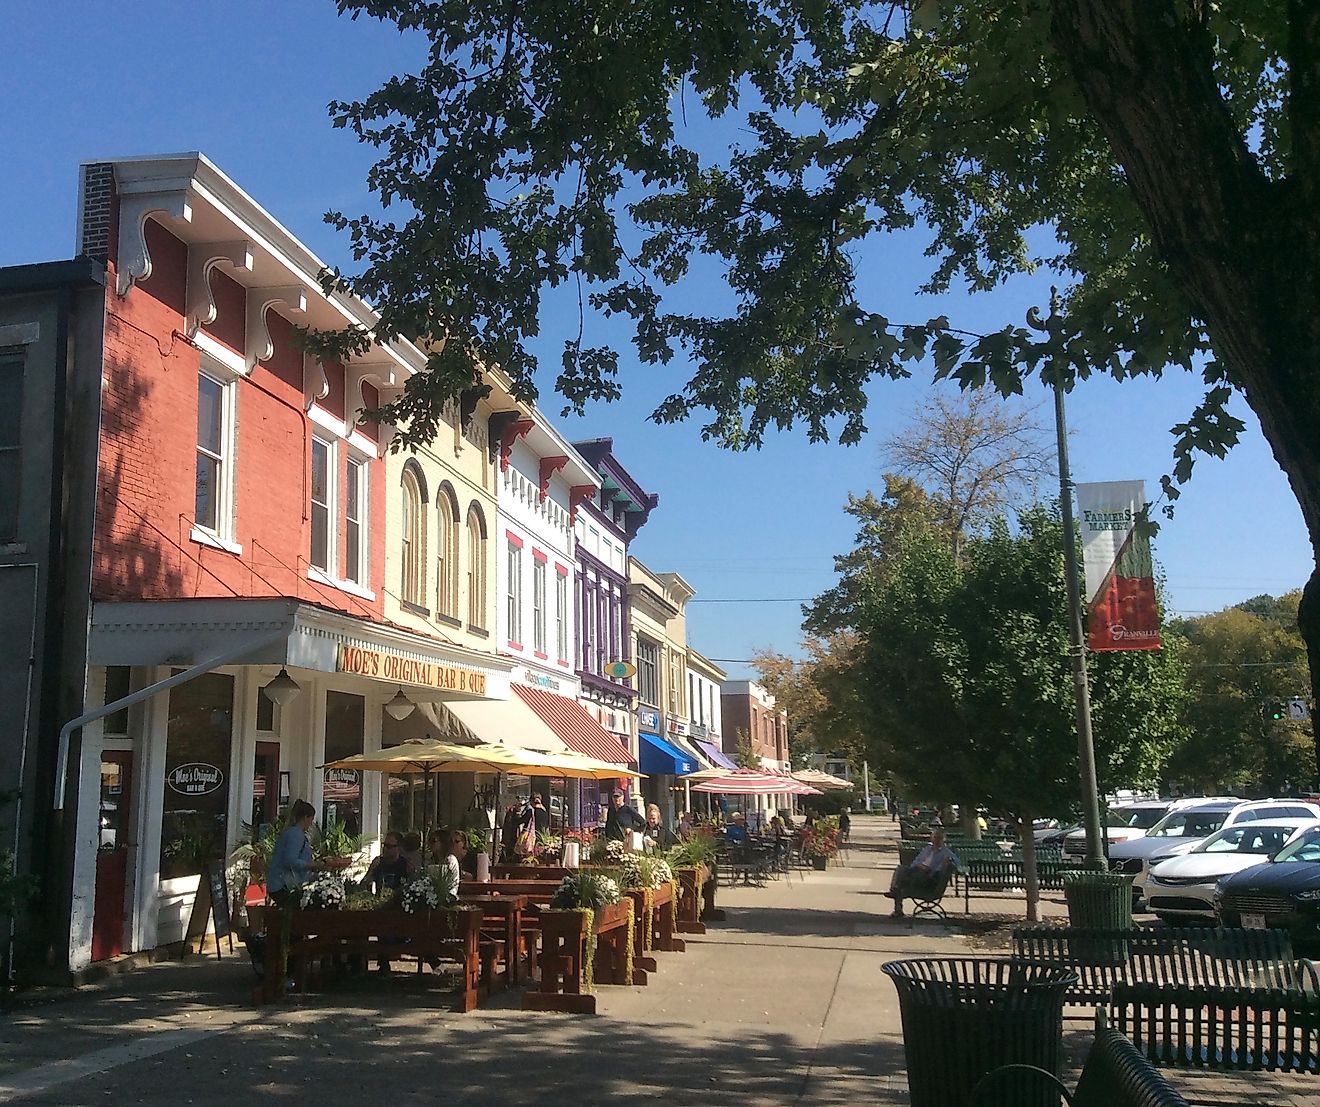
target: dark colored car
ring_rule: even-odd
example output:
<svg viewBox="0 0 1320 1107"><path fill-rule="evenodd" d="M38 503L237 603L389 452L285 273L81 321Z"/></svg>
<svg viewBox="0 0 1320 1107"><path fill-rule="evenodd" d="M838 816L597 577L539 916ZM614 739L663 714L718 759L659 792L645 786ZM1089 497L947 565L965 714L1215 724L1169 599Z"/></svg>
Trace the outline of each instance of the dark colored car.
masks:
<svg viewBox="0 0 1320 1107"><path fill-rule="evenodd" d="M1279 852L1271 861L1251 867L1223 879L1216 890L1216 913L1222 925L1252 928L1277 927L1291 931L1294 950L1303 954L1320 949L1320 827L1306 832Z"/></svg>

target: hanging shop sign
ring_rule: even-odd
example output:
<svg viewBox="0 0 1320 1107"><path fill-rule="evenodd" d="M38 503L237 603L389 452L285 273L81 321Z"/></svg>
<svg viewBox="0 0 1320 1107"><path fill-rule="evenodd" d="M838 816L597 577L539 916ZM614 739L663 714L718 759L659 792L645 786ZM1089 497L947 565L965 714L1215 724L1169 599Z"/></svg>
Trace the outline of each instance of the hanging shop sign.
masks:
<svg viewBox="0 0 1320 1107"><path fill-rule="evenodd" d="M202 763L186 763L169 770L166 775L166 783L169 788L178 793L191 796L207 795L221 788L224 781L224 774L218 766Z"/></svg>
<svg viewBox="0 0 1320 1107"><path fill-rule="evenodd" d="M480 695L486 694L486 674L453 666L424 662L383 651L361 647L339 645L337 657L337 671L364 676L393 684L407 684Z"/></svg>
<svg viewBox="0 0 1320 1107"><path fill-rule="evenodd" d="M615 661L604 666L604 674L612 678L619 679L628 679L636 675L637 670L634 664L624 661Z"/></svg>

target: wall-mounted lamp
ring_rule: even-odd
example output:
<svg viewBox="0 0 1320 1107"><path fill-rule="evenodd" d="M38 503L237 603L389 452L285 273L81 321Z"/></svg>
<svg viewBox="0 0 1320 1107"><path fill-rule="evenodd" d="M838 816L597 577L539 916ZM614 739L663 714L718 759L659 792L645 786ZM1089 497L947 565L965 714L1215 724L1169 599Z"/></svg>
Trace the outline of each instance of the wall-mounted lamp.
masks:
<svg viewBox="0 0 1320 1107"><path fill-rule="evenodd" d="M405 694L400 687L395 696L384 705L384 709L396 720L401 720L409 716L415 709L415 705Z"/></svg>

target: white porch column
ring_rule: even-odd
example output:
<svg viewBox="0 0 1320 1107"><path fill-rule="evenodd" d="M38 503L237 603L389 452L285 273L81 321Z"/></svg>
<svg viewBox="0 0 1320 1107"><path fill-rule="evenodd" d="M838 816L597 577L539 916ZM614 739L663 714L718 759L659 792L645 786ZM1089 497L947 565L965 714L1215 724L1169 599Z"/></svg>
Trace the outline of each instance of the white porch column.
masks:
<svg viewBox="0 0 1320 1107"><path fill-rule="evenodd" d="M75 811L65 813L72 818L75 847L71 891L71 910L69 944L69 966L74 972L87 967L90 963L95 898L96 860L100 837L100 765L103 735L102 720L97 719L83 728L80 745L78 805ZM89 670L83 711L99 706L104 702L105 669Z"/></svg>

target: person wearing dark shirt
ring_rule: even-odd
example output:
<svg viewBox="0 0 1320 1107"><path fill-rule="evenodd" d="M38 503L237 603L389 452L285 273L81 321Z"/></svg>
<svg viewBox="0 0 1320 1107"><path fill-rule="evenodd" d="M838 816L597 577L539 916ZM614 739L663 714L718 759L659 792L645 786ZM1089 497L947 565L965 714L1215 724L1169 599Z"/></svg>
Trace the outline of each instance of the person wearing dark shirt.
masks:
<svg viewBox="0 0 1320 1107"><path fill-rule="evenodd" d="M745 845L749 837L746 827L745 817L742 812L735 812L732 816L732 820L725 830L725 840L732 845Z"/></svg>
<svg viewBox="0 0 1320 1107"><path fill-rule="evenodd" d="M378 894L399 888L409 872L408 861L402 856L400 835L394 832L388 832L383 842L381 854L374 859L360 883L361 887L369 889Z"/></svg>
<svg viewBox="0 0 1320 1107"><path fill-rule="evenodd" d="M550 816L539 793L533 793L531 797L531 805L524 814L521 825L525 826L531 821L534 825L534 830L538 840L543 834L548 834L550 827Z"/></svg>
<svg viewBox="0 0 1320 1107"><path fill-rule="evenodd" d="M652 803L647 806L646 824L643 830L644 844L649 848L662 851L671 848L678 843L678 838L670 829L663 824L660 810L657 804Z"/></svg>
<svg viewBox="0 0 1320 1107"><path fill-rule="evenodd" d="M605 837L610 840L625 841L627 832L645 830L646 820L632 807L624 804L624 792L616 788L611 794L611 804L606 816L605 827Z"/></svg>

